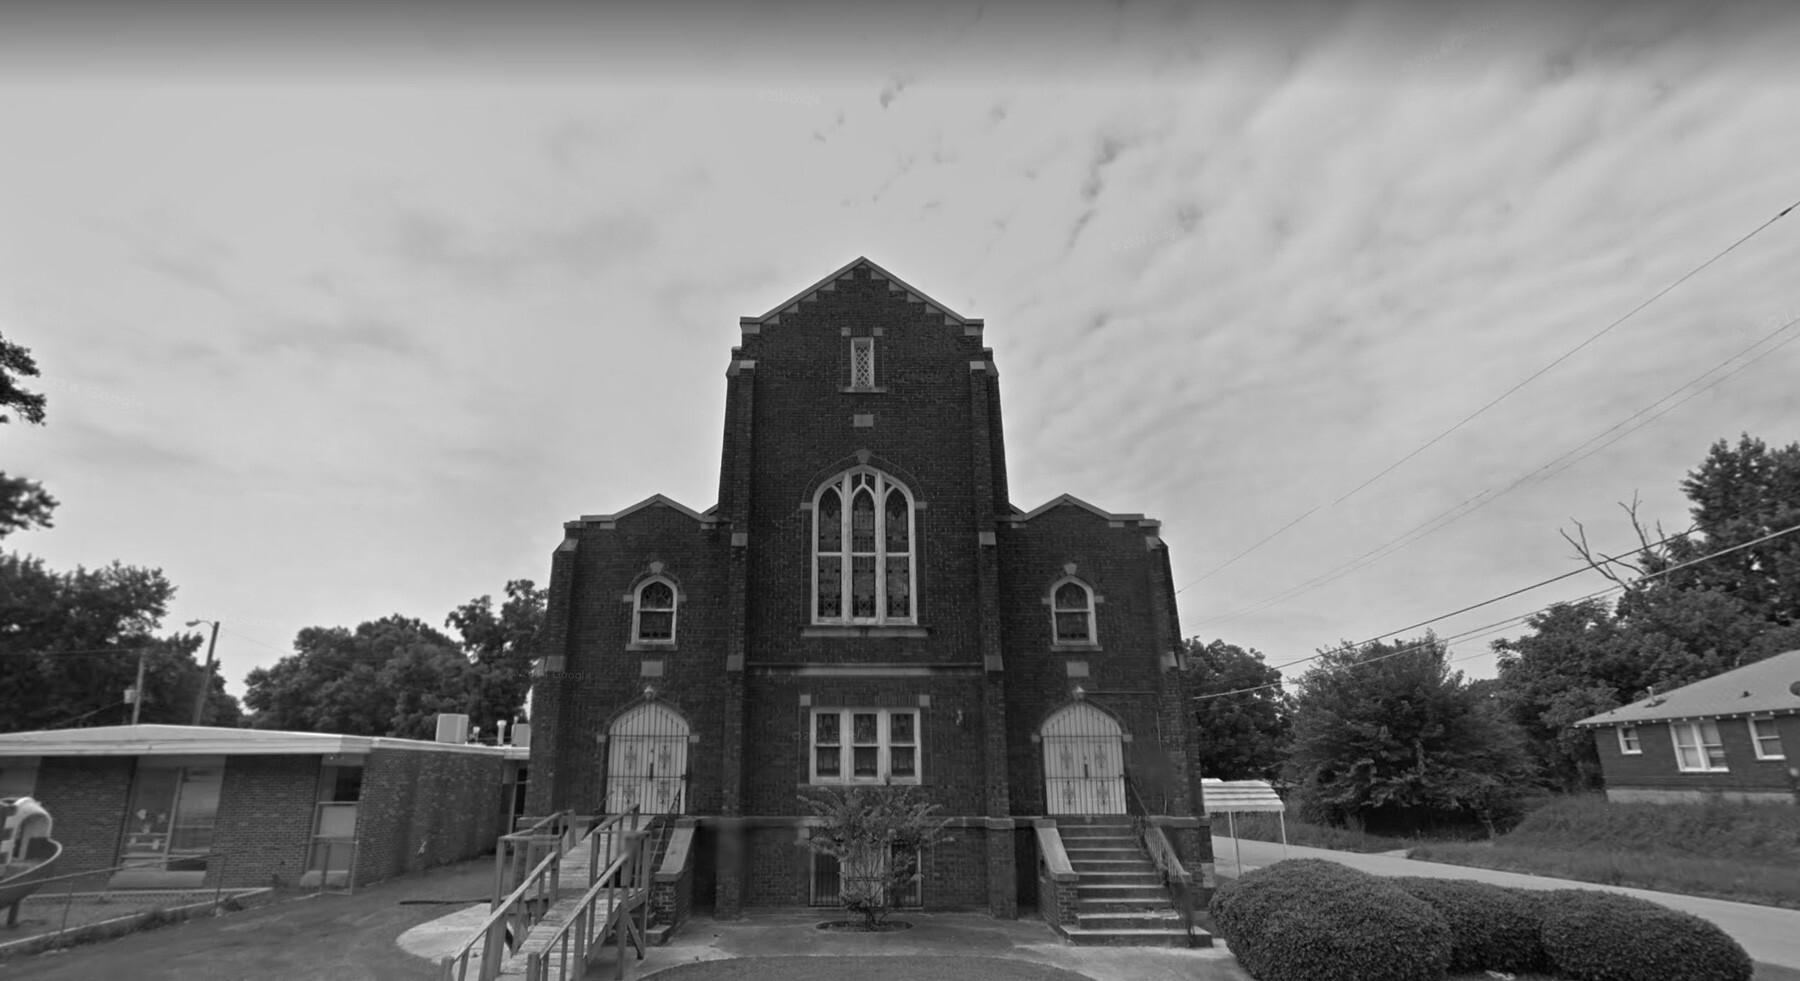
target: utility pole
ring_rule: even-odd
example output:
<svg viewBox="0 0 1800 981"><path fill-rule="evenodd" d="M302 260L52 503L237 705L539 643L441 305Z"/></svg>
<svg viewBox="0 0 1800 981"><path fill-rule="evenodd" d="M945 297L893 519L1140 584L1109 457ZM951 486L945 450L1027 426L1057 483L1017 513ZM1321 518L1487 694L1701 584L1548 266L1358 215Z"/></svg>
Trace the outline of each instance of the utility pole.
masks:
<svg viewBox="0 0 1800 981"><path fill-rule="evenodd" d="M136 682L133 692L133 698L132 725L138 725L144 694L146 649L140 647L138 660Z"/></svg>
<svg viewBox="0 0 1800 981"><path fill-rule="evenodd" d="M218 621L196 619L186 622L187 626L191 627L201 623L209 623L212 627L202 676L193 709L191 725L202 726L203 711L210 691L213 672L215 646L220 625Z"/></svg>

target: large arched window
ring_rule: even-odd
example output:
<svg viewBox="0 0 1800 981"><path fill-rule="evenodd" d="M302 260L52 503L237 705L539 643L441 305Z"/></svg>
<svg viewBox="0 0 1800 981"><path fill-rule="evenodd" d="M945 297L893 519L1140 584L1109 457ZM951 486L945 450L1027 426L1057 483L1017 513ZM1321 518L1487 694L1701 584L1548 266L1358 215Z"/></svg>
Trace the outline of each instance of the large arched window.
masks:
<svg viewBox="0 0 1800 981"><path fill-rule="evenodd" d="M675 642L675 625L677 594L672 583L662 578L654 578L646 581L637 588L635 596L633 642L640 643L671 644Z"/></svg>
<svg viewBox="0 0 1800 981"><path fill-rule="evenodd" d="M814 583L813 618L815 622L869 624L914 622L916 549L912 499L908 490L886 474L863 467L846 472L823 486L814 499Z"/></svg>

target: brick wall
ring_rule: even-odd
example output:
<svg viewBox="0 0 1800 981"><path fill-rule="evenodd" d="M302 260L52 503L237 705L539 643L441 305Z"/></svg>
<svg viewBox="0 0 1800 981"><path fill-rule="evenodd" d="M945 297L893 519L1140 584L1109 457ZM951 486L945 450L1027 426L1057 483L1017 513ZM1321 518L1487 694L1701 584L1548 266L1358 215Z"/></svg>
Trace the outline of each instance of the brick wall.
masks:
<svg viewBox="0 0 1800 981"><path fill-rule="evenodd" d="M1792 794L1794 783L1788 769L1800 760L1800 716L1783 716L1775 719L1787 760L1757 760L1745 718L1716 719L1729 772L1722 773L1687 773L1679 770L1668 724L1650 722L1637 727L1642 754L1621 754L1615 727L1597 727L1593 731L1607 790L1654 790L1658 791Z"/></svg>
<svg viewBox="0 0 1800 981"><path fill-rule="evenodd" d="M388 748L378 748L370 752L364 773L357 828L356 884L364 884L491 852L501 831L499 818L504 760L497 754Z"/></svg>
<svg viewBox="0 0 1800 981"><path fill-rule="evenodd" d="M216 818L213 848L222 856L210 866L205 884L234 886L293 885L305 870L319 792L321 758L315 755L227 756L223 775L219 808Z"/></svg>
<svg viewBox="0 0 1800 981"><path fill-rule="evenodd" d="M66 874L108 868L117 864L125 813L135 764L134 757L46 757L38 770L35 796L50 812L53 819L53 836L65 847L58 873Z"/></svg>

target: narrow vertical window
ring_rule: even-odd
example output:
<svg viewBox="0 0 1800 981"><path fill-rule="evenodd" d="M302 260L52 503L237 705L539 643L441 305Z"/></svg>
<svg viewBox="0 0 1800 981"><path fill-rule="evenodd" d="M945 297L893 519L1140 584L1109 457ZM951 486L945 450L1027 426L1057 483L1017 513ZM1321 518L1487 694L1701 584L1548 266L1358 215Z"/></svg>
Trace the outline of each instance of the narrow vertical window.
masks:
<svg viewBox="0 0 1800 981"><path fill-rule="evenodd" d="M638 642L661 643L673 642L675 635L676 594L671 584L664 580L653 579L640 586L637 593L635 616L636 622L634 640Z"/></svg>
<svg viewBox="0 0 1800 981"><path fill-rule="evenodd" d="M1625 755L1638 755L1642 752L1639 734L1636 726L1622 726L1617 729L1620 752Z"/></svg>
<svg viewBox="0 0 1800 981"><path fill-rule="evenodd" d="M913 500L905 488L877 471L860 468L841 475L824 486L815 500L814 559L814 621L819 622L862 623L911 622L915 616L916 566Z"/></svg>
<svg viewBox="0 0 1800 981"><path fill-rule="evenodd" d="M851 340L851 387L856 388L875 388L874 349L874 339L870 337L858 337Z"/></svg>
<svg viewBox="0 0 1800 981"><path fill-rule="evenodd" d="M838 619L842 617L843 529L842 495L836 487L827 487L821 495L817 507L817 617L821 619Z"/></svg>
<svg viewBox="0 0 1800 981"><path fill-rule="evenodd" d="M836 780L842 776L840 724L840 715L835 712L815 714L815 777L821 779Z"/></svg>

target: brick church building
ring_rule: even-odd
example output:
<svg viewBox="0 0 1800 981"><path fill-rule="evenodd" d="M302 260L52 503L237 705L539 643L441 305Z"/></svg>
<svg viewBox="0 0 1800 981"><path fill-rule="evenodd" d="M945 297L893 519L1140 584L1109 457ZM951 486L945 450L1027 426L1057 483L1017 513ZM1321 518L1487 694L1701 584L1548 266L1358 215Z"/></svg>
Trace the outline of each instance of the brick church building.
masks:
<svg viewBox="0 0 1800 981"><path fill-rule="evenodd" d="M1025 511L1009 498L997 372L980 321L959 316L865 259L857 259L760 317L745 317L729 365L718 503L700 511L659 495L618 511L567 522L551 563L547 639L533 696L529 812L617 813L631 806L697 818L693 904L729 917L747 908L834 904L834 877L805 846L804 789L821 784L914 784L952 820L953 841L918 857L924 876L911 901L928 909L982 909L1007 918L1041 903L1044 855L1036 819L1087 820L1093 815L1153 815L1197 880L1210 885L1211 849L1196 762L1196 731L1184 690L1174 586L1159 523L1140 514L1110 513L1067 494Z"/></svg>

